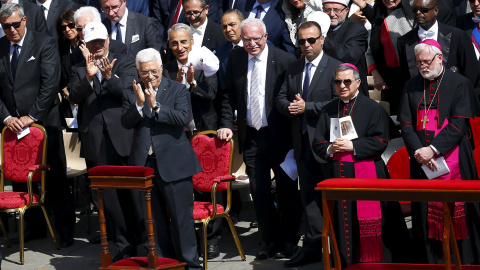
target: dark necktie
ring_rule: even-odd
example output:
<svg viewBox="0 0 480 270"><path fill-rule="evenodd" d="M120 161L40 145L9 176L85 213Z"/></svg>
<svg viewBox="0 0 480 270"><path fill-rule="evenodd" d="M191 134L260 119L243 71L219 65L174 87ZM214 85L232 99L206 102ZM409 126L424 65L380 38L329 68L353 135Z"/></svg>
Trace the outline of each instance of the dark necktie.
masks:
<svg viewBox="0 0 480 270"><path fill-rule="evenodd" d="M17 44L13 44L14 49L11 61L11 65L12 75L15 80L16 71L18 63L19 55L19 47L21 47Z"/></svg>
<svg viewBox="0 0 480 270"><path fill-rule="evenodd" d="M123 44L122 38L121 25L118 21L116 24L116 31L117 35L116 36L116 40L122 42Z"/></svg>
<svg viewBox="0 0 480 270"><path fill-rule="evenodd" d="M259 5L256 7L257 9L256 13L255 18L260 19L261 19L261 12L264 10L262 6L260 5Z"/></svg>
<svg viewBox="0 0 480 270"><path fill-rule="evenodd" d="M302 99L306 102L308 96L308 92L310 83L310 79L312 63L308 62L306 65L305 71L305 75L303 85ZM306 120L305 113L304 113L302 117L302 134L306 134L305 133L307 130Z"/></svg>

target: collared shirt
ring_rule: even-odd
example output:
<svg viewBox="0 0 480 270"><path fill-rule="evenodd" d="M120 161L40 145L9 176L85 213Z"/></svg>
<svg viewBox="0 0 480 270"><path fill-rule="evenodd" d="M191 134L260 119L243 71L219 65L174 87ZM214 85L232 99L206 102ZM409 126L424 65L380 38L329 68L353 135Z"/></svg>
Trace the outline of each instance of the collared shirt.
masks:
<svg viewBox="0 0 480 270"><path fill-rule="evenodd" d="M190 65L190 63L187 59L187 63L185 65L181 64L177 59L177 65L181 66L183 70L184 74L182 82L182 84L186 86L188 90L189 88L190 90L190 85L187 81L186 78L188 69Z"/></svg>
<svg viewBox="0 0 480 270"><path fill-rule="evenodd" d="M236 46L243 47L243 41L241 38L238 44L233 43L232 41L231 45L232 43L232 48L233 50Z"/></svg>
<svg viewBox="0 0 480 270"><path fill-rule="evenodd" d="M261 12L261 16L260 18L262 21L268 11L272 3L272 1L268 1L267 3L263 4L261 4L257 1L256 0L250 13L249 14L248 18L255 18L257 11L257 6L260 5L263 7L263 11Z"/></svg>
<svg viewBox="0 0 480 270"><path fill-rule="evenodd" d="M46 20L47 20L48 14L48 12L50 8L52 1L53 0L46 0L43 4L37 0L36 0L36 4L41 7L42 7L42 10L44 10L44 15ZM43 8L44 6L45 8L45 9Z"/></svg>
<svg viewBox="0 0 480 270"><path fill-rule="evenodd" d="M197 28L192 27L192 33L193 31L192 37L193 35L194 42L193 46L196 47L201 47L203 42L204 37L206 28L208 22L208 18L206 18L206 19L202 25L201 25Z"/></svg>
<svg viewBox="0 0 480 270"><path fill-rule="evenodd" d="M125 43L126 34L126 30L128 14L128 10L126 7L124 15L120 20L119 22L120 24L120 28L122 36L122 42ZM111 21L111 38L115 40L116 40L117 35L117 31L116 22Z"/></svg>
<svg viewBox="0 0 480 270"><path fill-rule="evenodd" d="M480 53L475 45L472 43L473 48L474 46L474 50L478 61L480 58ZM473 13L474 17L472 19L475 25L478 22L480 22L480 17L479 17L474 14ZM475 31L475 27L473 30ZM466 5L469 6L471 5Z"/></svg>
<svg viewBox="0 0 480 270"><path fill-rule="evenodd" d="M13 55L14 49L13 45L15 44L19 45L19 50L18 48L19 54L21 54L21 50L22 50L25 37L27 33L27 28L25 28L25 32L24 35L20 41L16 43L10 41L10 62L11 60Z"/></svg>
<svg viewBox="0 0 480 270"><path fill-rule="evenodd" d="M437 40L438 38L438 21L436 21L434 25L428 30L423 29L420 25L418 31L418 36L420 40L431 39Z"/></svg>
<svg viewBox="0 0 480 270"><path fill-rule="evenodd" d="M316 69L318 66L323 56L323 49L320 54L311 62L312 66L310 70L310 77L309 86L314 76ZM303 70L302 79L302 87L305 79L305 77L306 67L307 63L311 63L305 58L305 65Z"/></svg>
<svg viewBox="0 0 480 270"><path fill-rule="evenodd" d="M135 105L138 111L142 118L144 116L143 113L143 108L145 105L145 103L149 106L147 101L145 97L145 101L144 105L142 106L138 106L137 102L135 102ZM158 92L158 87L154 89L157 94ZM157 113L160 111L160 107L154 112L158 112Z"/></svg>
<svg viewBox="0 0 480 270"><path fill-rule="evenodd" d="M262 127L269 125L266 118L265 93L265 83L267 70L268 52L268 47L266 44L264 49L261 53L257 55L258 61L257 65L261 65L259 67L262 72L259 74L260 78L260 84L259 88L260 92L260 97L258 106L260 107L260 113L262 117ZM254 63L253 56L248 54L248 61L247 84L247 90L248 94L247 99L247 124L253 127L251 117L251 106L250 102L251 88L250 84L252 76L252 71Z"/></svg>

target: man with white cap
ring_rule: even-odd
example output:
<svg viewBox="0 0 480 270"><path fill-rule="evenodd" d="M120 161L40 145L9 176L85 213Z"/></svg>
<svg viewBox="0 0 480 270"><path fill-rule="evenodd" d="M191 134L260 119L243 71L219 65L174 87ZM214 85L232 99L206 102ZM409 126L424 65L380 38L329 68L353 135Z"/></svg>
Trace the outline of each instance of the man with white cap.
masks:
<svg viewBox="0 0 480 270"><path fill-rule="evenodd" d="M361 81L360 92L368 97L367 69L365 53L366 53L368 46L368 33L364 26L357 22L349 20L348 16L349 12L349 0L323 0L323 11L329 16L331 21L328 36L325 40L323 48L324 52L334 58L341 62L354 64L359 69Z"/></svg>
<svg viewBox="0 0 480 270"><path fill-rule="evenodd" d="M87 168L103 165L126 165L130 151L133 138L133 132L122 127L121 123L122 99L123 91L129 87L136 74L134 59L128 55L109 53L109 38L106 27L100 22L90 22L84 28L84 40L90 53L85 61L72 67L69 86L70 94L70 101L79 104L79 133L82 139L81 153L86 160ZM118 254L114 257L114 261L136 254L136 245L142 241L143 231L144 226L135 226L143 219L141 206L135 202L141 202L138 191L111 189L104 192L107 218L111 227L111 235L114 242L119 248Z"/></svg>

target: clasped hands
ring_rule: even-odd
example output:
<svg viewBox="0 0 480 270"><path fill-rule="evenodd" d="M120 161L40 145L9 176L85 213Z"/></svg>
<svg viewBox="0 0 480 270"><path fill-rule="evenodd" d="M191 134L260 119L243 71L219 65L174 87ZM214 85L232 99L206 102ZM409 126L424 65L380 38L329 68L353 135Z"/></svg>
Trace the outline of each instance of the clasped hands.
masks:
<svg viewBox="0 0 480 270"><path fill-rule="evenodd" d="M5 124L12 132L17 133L21 132L23 128L23 127L28 126L34 123L35 121L29 116L23 116L19 118L11 116L7 120L6 118Z"/></svg>
<svg viewBox="0 0 480 270"><path fill-rule="evenodd" d="M189 67L186 74L186 79L187 83L192 84L192 83L194 80L194 74L195 70L193 64L194 63L190 63ZM185 73L183 68L181 67L183 66L178 65L178 70L177 74L176 79L177 82L181 83L183 82L183 78ZM194 87L196 86L191 86Z"/></svg>
<svg viewBox="0 0 480 270"><path fill-rule="evenodd" d="M136 80L133 80L133 90L136 97L138 107L143 107L146 99L150 108L154 108L156 104L156 92L153 88L151 82L147 82L147 87L144 92L142 89L141 85L136 82Z"/></svg>
<svg viewBox="0 0 480 270"><path fill-rule="evenodd" d="M341 152L352 152L354 151L353 142L350 140L343 138L336 138L329 147L328 150L329 154L333 154Z"/></svg>
<svg viewBox="0 0 480 270"><path fill-rule="evenodd" d="M86 76L89 83L97 73L99 68L102 75L105 80L109 80L112 75L112 70L115 63L118 59L114 59L111 63L107 57L103 57L97 60L95 59L95 55L90 53L87 47L82 43L79 47L86 61L86 69L87 73Z"/></svg>
<svg viewBox="0 0 480 270"><path fill-rule="evenodd" d="M302 98L300 94L296 94L295 96L295 100L289 105L288 109L291 114L296 115L303 114L305 111L305 102Z"/></svg>
<svg viewBox="0 0 480 270"><path fill-rule="evenodd" d="M435 159L435 153L431 147L427 146L428 147L423 147L417 150L414 155L418 163L426 165L427 167L433 171L438 170L440 169Z"/></svg>

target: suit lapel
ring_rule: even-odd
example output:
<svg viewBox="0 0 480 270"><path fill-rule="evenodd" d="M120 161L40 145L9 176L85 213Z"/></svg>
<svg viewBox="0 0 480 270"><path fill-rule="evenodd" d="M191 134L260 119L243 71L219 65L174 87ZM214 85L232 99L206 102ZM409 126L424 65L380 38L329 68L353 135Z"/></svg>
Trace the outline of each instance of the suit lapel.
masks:
<svg viewBox="0 0 480 270"><path fill-rule="evenodd" d="M207 23L205 30L204 37L201 46L206 46L204 47L210 48L210 46L213 34L213 31L210 29L212 24L211 23L210 19Z"/></svg>
<svg viewBox="0 0 480 270"><path fill-rule="evenodd" d="M326 68L328 63L328 58L325 52L321 59L317 68L316 69L310 84L309 87L308 95L307 96L307 101L309 97L316 87L315 87L320 78L323 74L323 72Z"/></svg>
<svg viewBox="0 0 480 270"><path fill-rule="evenodd" d="M34 44L34 41L32 33L27 31L20 54L18 62L17 70L16 75L17 76L20 74L24 63L28 61L30 56L29 57L32 48ZM40 59L36 59L32 61L40 61Z"/></svg>
<svg viewBox="0 0 480 270"><path fill-rule="evenodd" d="M419 39L418 34L418 26L414 29L413 36L411 42L407 42L406 45L405 51L407 59L407 63L416 63L416 59L414 51L414 47L418 44ZM409 69L411 78L418 74L418 69L416 65L412 65L414 66L409 66Z"/></svg>
<svg viewBox="0 0 480 270"><path fill-rule="evenodd" d="M48 11L47 22L47 27L51 25L52 26L55 28L56 22L57 19L59 15L57 11L58 11L58 0L52 0L50 7ZM51 32L56 31L56 29L49 29ZM43 7L42 10L43 12Z"/></svg>
<svg viewBox="0 0 480 270"><path fill-rule="evenodd" d="M11 73L10 54L10 43L6 37L5 37L1 39L0 46L0 52L3 54L2 59L4 66L4 67L7 72L8 76L12 82L13 80L12 73Z"/></svg>
<svg viewBox="0 0 480 270"><path fill-rule="evenodd" d="M447 62L448 64L448 60L450 49L452 34L452 32L447 32L441 23L439 23L438 30L438 41L442 48L443 58L443 63L445 66Z"/></svg>
<svg viewBox="0 0 480 270"><path fill-rule="evenodd" d="M301 95L303 91L303 86L302 82L303 78L303 71L305 64L305 58L303 57L298 61L300 61L297 66L298 69L297 70L296 82L295 82L297 87L295 87L296 89L297 94L299 94Z"/></svg>
<svg viewBox="0 0 480 270"><path fill-rule="evenodd" d="M271 110L271 101L273 97L273 90L274 84L277 79L276 77L275 79L276 69L275 62L276 58L273 52L273 51L272 47L269 47L267 64L266 65L265 91L265 107L266 113L268 116Z"/></svg>
<svg viewBox="0 0 480 270"><path fill-rule="evenodd" d="M244 13L244 17L247 18L249 17L249 15L253 8L254 3L255 5L255 0L247 0L245 4L245 9L243 9L245 11ZM241 9L239 9L241 10L243 10Z"/></svg>
<svg viewBox="0 0 480 270"><path fill-rule="evenodd" d="M135 34L136 26L136 17L134 13L129 11L127 19L126 31L125 38L125 44L127 45L127 49L130 50L130 47L132 42L132 38L136 33Z"/></svg>

